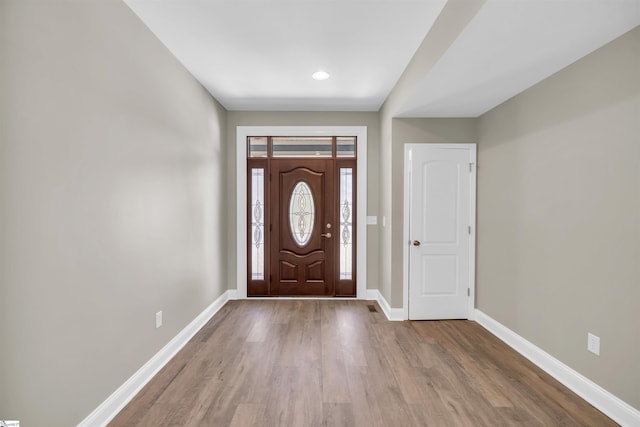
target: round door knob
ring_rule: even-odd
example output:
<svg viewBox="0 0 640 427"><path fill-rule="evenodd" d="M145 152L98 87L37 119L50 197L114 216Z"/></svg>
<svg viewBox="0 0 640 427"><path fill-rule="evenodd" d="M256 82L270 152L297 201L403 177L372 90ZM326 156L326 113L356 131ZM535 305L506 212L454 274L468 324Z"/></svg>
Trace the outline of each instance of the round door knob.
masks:
<svg viewBox="0 0 640 427"><path fill-rule="evenodd" d="M421 245L421 242L417 240L415 240L411 243L415 246L416 246L416 247Z"/></svg>

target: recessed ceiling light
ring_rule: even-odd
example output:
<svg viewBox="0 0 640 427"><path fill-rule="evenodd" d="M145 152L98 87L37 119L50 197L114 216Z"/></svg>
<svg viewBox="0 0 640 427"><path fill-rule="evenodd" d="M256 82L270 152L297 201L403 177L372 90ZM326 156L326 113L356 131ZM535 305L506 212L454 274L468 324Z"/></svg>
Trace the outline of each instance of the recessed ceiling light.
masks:
<svg viewBox="0 0 640 427"><path fill-rule="evenodd" d="M329 73L325 71L320 70L318 71L317 71L312 74L312 78L316 80L325 80L329 78L330 76L330 74Z"/></svg>

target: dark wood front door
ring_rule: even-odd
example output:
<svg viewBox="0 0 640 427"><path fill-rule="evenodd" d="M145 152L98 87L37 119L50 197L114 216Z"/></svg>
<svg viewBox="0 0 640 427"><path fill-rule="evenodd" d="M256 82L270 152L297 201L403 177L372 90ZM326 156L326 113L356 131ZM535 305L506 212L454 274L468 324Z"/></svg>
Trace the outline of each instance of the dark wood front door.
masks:
<svg viewBox="0 0 640 427"><path fill-rule="evenodd" d="M271 249L271 295L284 296L308 295L319 296L335 296L335 250L336 226L335 221L336 201L334 179L334 162L329 159L305 159L304 161L288 159L273 159L271 163L271 174L270 187L272 228Z"/></svg>

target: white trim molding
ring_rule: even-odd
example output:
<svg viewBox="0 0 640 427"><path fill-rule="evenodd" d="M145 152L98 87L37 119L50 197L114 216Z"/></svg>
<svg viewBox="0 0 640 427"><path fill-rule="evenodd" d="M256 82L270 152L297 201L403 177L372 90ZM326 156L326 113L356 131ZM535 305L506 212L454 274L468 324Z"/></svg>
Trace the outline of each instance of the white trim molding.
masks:
<svg viewBox="0 0 640 427"><path fill-rule="evenodd" d="M617 423L624 427L640 426L640 411L628 404L552 356L481 311L476 309L476 321L487 330L546 372Z"/></svg>
<svg viewBox="0 0 640 427"><path fill-rule="evenodd" d="M229 300L235 299L235 290L227 290L201 313L135 373L79 424L78 427L89 427L106 426L136 395L189 341Z"/></svg>
<svg viewBox="0 0 640 427"><path fill-rule="evenodd" d="M366 270L367 248L367 126L236 126L236 214L237 220L236 227L237 255L236 276L237 298L242 299L247 298L247 246L246 223L247 183L246 179L247 171L247 137L256 135L263 136L357 136L357 227L356 282L356 295L358 299L366 299Z"/></svg>
<svg viewBox="0 0 640 427"><path fill-rule="evenodd" d="M376 289L367 289L366 298L368 300L376 300L386 316L388 320L393 321L404 321L404 312L402 308L391 308L387 301L380 292Z"/></svg>

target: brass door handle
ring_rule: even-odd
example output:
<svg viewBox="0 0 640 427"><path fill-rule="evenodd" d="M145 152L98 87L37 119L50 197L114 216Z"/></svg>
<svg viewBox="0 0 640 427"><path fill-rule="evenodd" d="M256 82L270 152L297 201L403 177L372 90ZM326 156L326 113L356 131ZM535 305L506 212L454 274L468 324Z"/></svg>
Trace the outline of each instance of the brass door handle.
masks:
<svg viewBox="0 0 640 427"><path fill-rule="evenodd" d="M322 232L321 237L331 238L332 236L333 235L329 232L327 233L323 233Z"/></svg>
<svg viewBox="0 0 640 427"><path fill-rule="evenodd" d="M416 247L421 245L421 242L417 240L415 240L412 242L413 246L417 246Z"/></svg>

